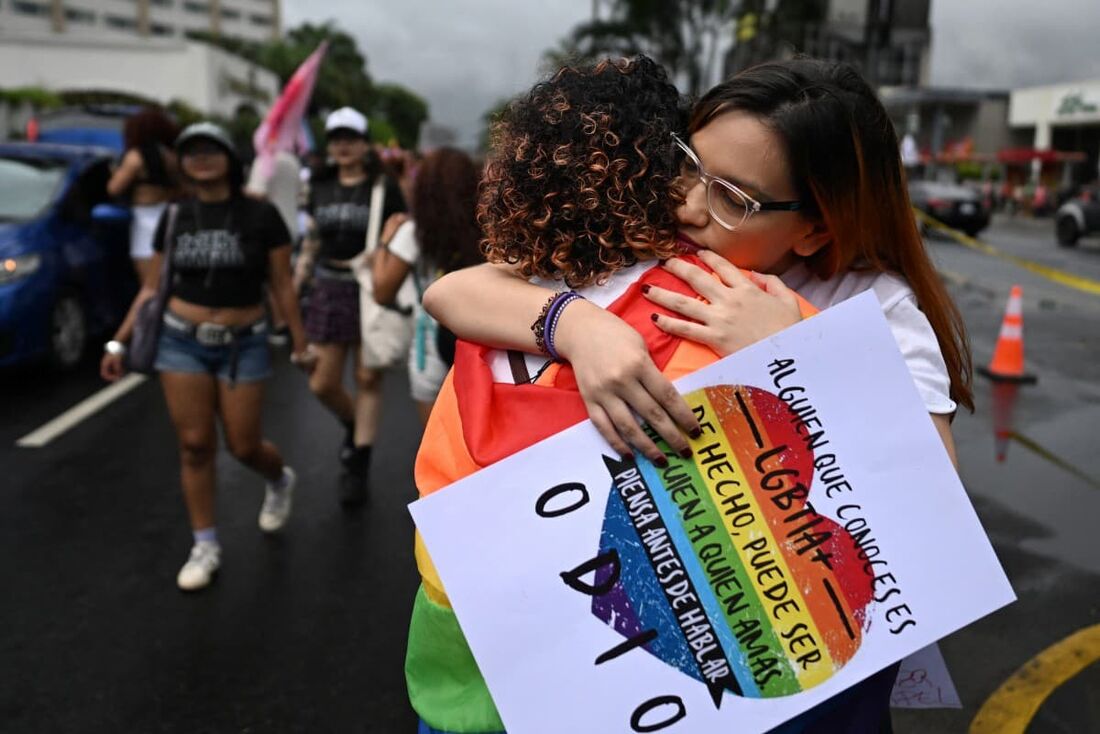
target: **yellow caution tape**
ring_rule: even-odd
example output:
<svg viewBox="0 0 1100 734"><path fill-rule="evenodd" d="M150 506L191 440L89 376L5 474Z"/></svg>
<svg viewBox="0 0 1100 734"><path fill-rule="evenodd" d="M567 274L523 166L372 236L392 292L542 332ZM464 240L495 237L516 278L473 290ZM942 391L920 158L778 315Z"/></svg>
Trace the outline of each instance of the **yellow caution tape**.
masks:
<svg viewBox="0 0 1100 734"><path fill-rule="evenodd" d="M1100 295L1100 281L1093 280L1003 252L988 244L977 240L939 221L922 211L914 208L914 211L920 220L932 228L945 232L960 244L977 251L1010 262L1035 274L1067 287L1094 295Z"/></svg>

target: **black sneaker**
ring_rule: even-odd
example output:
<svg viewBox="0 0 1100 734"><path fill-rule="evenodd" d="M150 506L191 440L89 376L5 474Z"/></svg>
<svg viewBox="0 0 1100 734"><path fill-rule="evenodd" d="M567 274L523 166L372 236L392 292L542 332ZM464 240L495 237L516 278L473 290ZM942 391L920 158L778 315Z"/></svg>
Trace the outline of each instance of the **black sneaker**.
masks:
<svg viewBox="0 0 1100 734"><path fill-rule="evenodd" d="M354 426L352 425L346 429L345 435L339 450L339 459L346 469L349 467L353 461L355 453L354 438Z"/></svg>
<svg viewBox="0 0 1100 734"><path fill-rule="evenodd" d="M341 504L348 508L362 504L365 500L369 486L369 474L371 446L349 449L348 457L344 464L345 468L340 477L339 496Z"/></svg>
<svg viewBox="0 0 1100 734"><path fill-rule="evenodd" d="M356 473L346 469L340 476L339 485L339 502L346 508L356 507L362 504L366 499L369 483L366 472Z"/></svg>

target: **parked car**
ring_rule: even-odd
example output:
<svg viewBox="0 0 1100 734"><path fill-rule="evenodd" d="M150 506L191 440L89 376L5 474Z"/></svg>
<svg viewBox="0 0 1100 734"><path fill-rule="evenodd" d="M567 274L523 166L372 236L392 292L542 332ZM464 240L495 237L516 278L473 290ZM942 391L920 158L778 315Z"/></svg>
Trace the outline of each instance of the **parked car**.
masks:
<svg viewBox="0 0 1100 734"><path fill-rule="evenodd" d="M980 193L964 186L930 181L910 181L909 186L909 193L912 205L946 225L963 231L970 236L974 236L988 226L990 218L990 210L985 204Z"/></svg>
<svg viewBox="0 0 1100 734"><path fill-rule="evenodd" d="M1074 197L1059 207L1055 215L1055 232L1058 244L1067 247L1075 246L1080 237L1100 232L1100 186L1085 187Z"/></svg>
<svg viewBox="0 0 1100 734"><path fill-rule="evenodd" d="M71 368L81 360L90 338L114 327L122 318L138 286L128 254L128 226L124 217L96 220L92 209L107 202L106 188L113 152L103 148L35 143L1 143L0 148L0 367L47 359L55 368Z"/></svg>
<svg viewBox="0 0 1100 734"><path fill-rule="evenodd" d="M127 118L142 108L133 105L96 104L73 107L66 107L42 113L36 120L37 136L34 142L99 147L108 149L117 154L123 153L123 127Z"/></svg>

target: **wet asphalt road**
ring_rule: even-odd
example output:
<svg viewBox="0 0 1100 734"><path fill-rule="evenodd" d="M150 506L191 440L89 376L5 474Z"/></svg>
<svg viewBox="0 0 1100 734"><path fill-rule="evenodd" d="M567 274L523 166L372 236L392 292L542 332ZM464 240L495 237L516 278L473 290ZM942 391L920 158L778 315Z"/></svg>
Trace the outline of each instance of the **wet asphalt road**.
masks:
<svg viewBox="0 0 1100 734"><path fill-rule="evenodd" d="M191 543L176 477L178 463L163 401L154 382L147 383L42 449L15 449L14 441L101 387L91 360L84 370L61 379L32 370L0 375L0 583L6 592L0 606L0 732L414 732L415 723L405 697L402 668L407 620L416 584L407 504L415 495L410 472L420 430L401 374L388 376L369 504L357 513L342 512L335 496L338 427L308 394L302 376L283 362L269 388L264 425L301 477L294 517L282 537L265 538L255 526L263 483L224 454L218 458L219 526L225 562L215 586L201 594L183 595L173 581ZM1100 489L1015 442L1004 464L994 461L988 384L977 382L979 411L955 421L962 476L1020 599L1016 604L948 638L941 645L965 706L962 710L895 711L898 732L965 732L980 705L1012 672L1046 647L1083 627L1100 623L1100 559L1095 528L1100 515ZM929 242L970 327L976 364L988 362L1011 282L1024 285L1028 362L1041 382L1022 391L1016 409L1016 430L1095 481L1100 478L1096 433L1100 420L1100 297L1077 292L941 238ZM979 238L1009 252L1100 281L1100 242L1085 241L1076 251L1056 248L1049 223L999 221ZM1047 699L1028 732L1100 732L1100 667L1095 663Z"/></svg>
<svg viewBox="0 0 1100 734"><path fill-rule="evenodd" d="M192 544L178 487L174 439L158 387L149 382L42 450L12 448L19 432L67 407L73 394L100 387L92 372L73 376L63 386L27 374L4 384L0 396L9 406L1 428L0 583L6 591L0 628L0 732L412 732L416 725L404 693L403 666L405 631L417 580L411 552L412 524L404 506L415 496L410 471L420 431L402 374L390 376L369 504L357 513L342 512L336 500L336 449L342 433L308 394L302 375L285 365L271 383L264 420L268 432L300 475L294 516L282 537L265 537L256 526L263 482L223 454L218 461L218 510L224 565L212 589L186 596L175 588L174 577Z"/></svg>

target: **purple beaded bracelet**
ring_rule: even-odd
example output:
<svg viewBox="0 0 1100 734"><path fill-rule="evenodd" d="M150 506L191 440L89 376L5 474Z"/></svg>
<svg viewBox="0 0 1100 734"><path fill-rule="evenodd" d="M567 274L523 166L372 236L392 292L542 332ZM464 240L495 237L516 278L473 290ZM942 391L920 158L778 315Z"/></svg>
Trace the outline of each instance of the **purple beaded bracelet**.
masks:
<svg viewBox="0 0 1100 734"><path fill-rule="evenodd" d="M584 298L574 291L568 291L557 295L547 311L544 332L544 345L546 353L554 361L561 361L561 357L556 350L555 343L556 330L564 307L575 300Z"/></svg>

